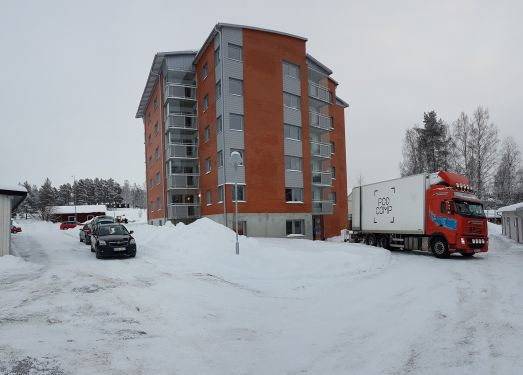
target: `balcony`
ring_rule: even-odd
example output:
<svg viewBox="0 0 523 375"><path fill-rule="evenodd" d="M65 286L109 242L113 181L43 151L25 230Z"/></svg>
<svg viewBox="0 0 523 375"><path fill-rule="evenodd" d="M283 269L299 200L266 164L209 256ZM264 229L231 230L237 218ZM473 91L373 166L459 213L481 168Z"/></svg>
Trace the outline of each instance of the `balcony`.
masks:
<svg viewBox="0 0 523 375"><path fill-rule="evenodd" d="M198 126L198 120L196 115L176 114L168 114L166 121L166 129L182 129L197 130Z"/></svg>
<svg viewBox="0 0 523 375"><path fill-rule="evenodd" d="M167 176L167 190L174 189L199 189L199 174L173 174Z"/></svg>
<svg viewBox="0 0 523 375"><path fill-rule="evenodd" d="M332 117L327 116L314 112L310 111L312 112L309 112L309 122L310 126L324 130L329 131L333 128L333 121Z"/></svg>
<svg viewBox="0 0 523 375"><path fill-rule="evenodd" d="M311 141L311 155L312 157L329 159L331 158L331 148L330 144L326 143L322 143L316 142Z"/></svg>
<svg viewBox="0 0 523 375"><path fill-rule="evenodd" d="M192 100L196 100L196 88L191 86L178 85L174 84L166 84L164 94L165 96L165 100L170 99L179 99Z"/></svg>
<svg viewBox="0 0 523 375"><path fill-rule="evenodd" d="M332 201L312 201L312 214L315 215L325 215L332 214L333 212L333 205Z"/></svg>
<svg viewBox="0 0 523 375"><path fill-rule="evenodd" d="M166 157L169 158L198 159L198 146L195 144L189 144L185 145L181 144L168 144L166 148Z"/></svg>
<svg viewBox="0 0 523 375"><path fill-rule="evenodd" d="M168 220L189 219L198 219L200 216L200 204L170 204L168 207Z"/></svg>
<svg viewBox="0 0 523 375"><path fill-rule="evenodd" d="M309 96L315 99L328 103L332 103L332 92L329 91L328 88L318 85L310 81L309 80L308 87Z"/></svg>
<svg viewBox="0 0 523 375"><path fill-rule="evenodd" d="M329 171L321 172L317 172L313 171L312 174L312 184L318 186L331 186L332 184L332 179L331 172Z"/></svg>

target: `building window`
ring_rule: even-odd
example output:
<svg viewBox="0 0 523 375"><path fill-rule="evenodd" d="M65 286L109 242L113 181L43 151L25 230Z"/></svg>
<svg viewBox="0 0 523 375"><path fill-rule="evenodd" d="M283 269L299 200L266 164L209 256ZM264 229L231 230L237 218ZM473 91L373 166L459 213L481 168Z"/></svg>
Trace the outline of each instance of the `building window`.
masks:
<svg viewBox="0 0 523 375"><path fill-rule="evenodd" d="M285 170L301 171L303 170L302 163L302 159L301 157L289 156L285 156Z"/></svg>
<svg viewBox="0 0 523 375"><path fill-rule="evenodd" d="M229 123L230 123L229 128L232 130L243 131L243 115L235 114L231 113Z"/></svg>
<svg viewBox="0 0 523 375"><path fill-rule="evenodd" d="M150 201L149 206L150 211L154 211L154 201Z"/></svg>
<svg viewBox="0 0 523 375"><path fill-rule="evenodd" d="M157 172L156 175L156 184L159 185L160 183L160 172Z"/></svg>
<svg viewBox="0 0 523 375"><path fill-rule="evenodd" d="M336 204L337 199L336 192L331 192L331 200L333 204Z"/></svg>
<svg viewBox="0 0 523 375"><path fill-rule="evenodd" d="M203 99L203 110L204 112L208 110L208 95L205 95Z"/></svg>
<svg viewBox="0 0 523 375"><path fill-rule="evenodd" d="M158 101L156 96L154 99L154 105L153 103L154 107L154 111L156 111L158 107Z"/></svg>
<svg viewBox="0 0 523 375"><path fill-rule="evenodd" d="M241 235L247 235L247 222L244 220L238 220L238 234ZM233 225L232 228L235 232L236 230L235 225L237 224L233 221Z"/></svg>
<svg viewBox="0 0 523 375"><path fill-rule="evenodd" d="M285 138L297 140L301 140L301 128L297 126L285 124L284 125Z"/></svg>
<svg viewBox="0 0 523 375"><path fill-rule="evenodd" d="M286 223L286 235L304 235L304 220L287 220Z"/></svg>
<svg viewBox="0 0 523 375"><path fill-rule="evenodd" d="M159 158L159 149L160 148L156 147L155 152L155 160L158 160Z"/></svg>
<svg viewBox="0 0 523 375"><path fill-rule="evenodd" d="M156 122L154 127L154 131L155 135L158 135L159 128L158 126L158 122Z"/></svg>
<svg viewBox="0 0 523 375"><path fill-rule="evenodd" d="M149 168L152 168L152 156L149 156L149 166L148 164Z"/></svg>
<svg viewBox="0 0 523 375"><path fill-rule="evenodd" d="M214 55L214 62L215 66L218 66L220 63L220 47L219 47L215 50Z"/></svg>
<svg viewBox="0 0 523 375"><path fill-rule="evenodd" d="M218 186L218 203L223 202L224 198L224 185L220 185L222 186Z"/></svg>
<svg viewBox="0 0 523 375"><path fill-rule="evenodd" d="M157 210L160 210L161 208L161 198L157 198L157 205L156 203L157 207Z"/></svg>
<svg viewBox="0 0 523 375"><path fill-rule="evenodd" d="M332 141L328 142L330 143L331 150L331 154L334 154L335 152L335 143Z"/></svg>
<svg viewBox="0 0 523 375"><path fill-rule="evenodd" d="M334 166L332 167L331 168L331 177L332 179L336 179L336 170Z"/></svg>
<svg viewBox="0 0 523 375"><path fill-rule="evenodd" d="M283 73L284 75L298 79L299 79L299 66L296 65L285 61L283 63Z"/></svg>
<svg viewBox="0 0 523 375"><path fill-rule="evenodd" d="M212 203L212 195L211 190L207 190L206 195L206 203L207 205L211 205Z"/></svg>
<svg viewBox="0 0 523 375"><path fill-rule="evenodd" d="M223 167L223 151L218 151L217 156L217 166L219 167Z"/></svg>
<svg viewBox="0 0 523 375"><path fill-rule="evenodd" d="M242 61L243 57L242 48L241 46L229 43L228 46L228 57L235 60Z"/></svg>
<svg viewBox="0 0 523 375"><path fill-rule="evenodd" d="M220 116L219 116L216 121L217 134L221 133L223 129L222 117Z"/></svg>
<svg viewBox="0 0 523 375"><path fill-rule="evenodd" d="M152 143L151 133L150 135L149 133L148 140L148 145L150 146Z"/></svg>
<svg viewBox="0 0 523 375"><path fill-rule="evenodd" d="M210 158L206 158L205 163L205 170L206 174L210 173L211 171L211 158L209 157Z"/></svg>
<svg viewBox="0 0 523 375"><path fill-rule="evenodd" d="M203 80L207 77L208 73L208 64L206 61L203 65L202 70L202 80Z"/></svg>
<svg viewBox="0 0 523 375"><path fill-rule="evenodd" d="M204 131L204 141L205 143L209 142L210 136L210 128L211 127L207 126Z"/></svg>
<svg viewBox="0 0 523 375"><path fill-rule="evenodd" d="M242 202L246 201L246 189L245 185L239 185L238 183L237 187L238 193L238 202ZM232 201L235 202L236 200L235 187L236 186L232 185Z"/></svg>
<svg viewBox="0 0 523 375"><path fill-rule="evenodd" d="M153 184L153 180L152 177L149 181L149 188L152 189L154 185Z"/></svg>
<svg viewBox="0 0 523 375"><path fill-rule="evenodd" d="M300 97L295 95L284 92L283 94L284 96L284 104L285 106L290 108L299 110L301 107L300 101Z"/></svg>
<svg viewBox="0 0 523 375"><path fill-rule="evenodd" d="M242 157L242 163L238 165L241 166L245 166L244 150L242 149L237 149L231 148L230 150L231 154L236 151L236 152L240 153L241 159Z"/></svg>
<svg viewBox="0 0 523 375"><path fill-rule="evenodd" d="M215 87L216 93L216 100L220 99L221 95L221 81L218 81L216 84L216 89Z"/></svg>
<svg viewBox="0 0 523 375"><path fill-rule="evenodd" d="M238 79L230 78L229 81L229 92L231 95L242 96L243 96L243 81Z"/></svg>
<svg viewBox="0 0 523 375"><path fill-rule="evenodd" d="M285 188L285 192L286 202L303 202L303 188Z"/></svg>

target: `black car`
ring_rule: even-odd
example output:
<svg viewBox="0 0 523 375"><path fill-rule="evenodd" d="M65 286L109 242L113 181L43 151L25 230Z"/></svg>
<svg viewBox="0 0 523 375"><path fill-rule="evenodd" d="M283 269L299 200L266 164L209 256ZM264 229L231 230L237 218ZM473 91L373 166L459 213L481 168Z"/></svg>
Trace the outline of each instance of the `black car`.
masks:
<svg viewBox="0 0 523 375"><path fill-rule="evenodd" d="M101 224L106 224L113 223L116 221L113 217L105 215L100 215L102 216L98 216L91 220L91 221L88 225L88 226L85 230L85 241L84 241L86 245L91 245L91 236L93 232L96 225Z"/></svg>
<svg viewBox="0 0 523 375"><path fill-rule="evenodd" d="M96 258L100 259L100 258L120 256L135 257L136 253L136 244L135 240L131 235L134 231L129 231L121 224L112 223L110 224L99 224L99 223L93 227L93 231L91 235L91 251L96 253Z"/></svg>

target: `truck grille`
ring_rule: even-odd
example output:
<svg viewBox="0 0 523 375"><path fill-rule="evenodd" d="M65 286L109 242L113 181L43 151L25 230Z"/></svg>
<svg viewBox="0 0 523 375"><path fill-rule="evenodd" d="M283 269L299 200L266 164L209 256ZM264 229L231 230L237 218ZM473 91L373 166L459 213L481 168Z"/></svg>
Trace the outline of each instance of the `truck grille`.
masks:
<svg viewBox="0 0 523 375"><path fill-rule="evenodd" d="M481 234L481 227L471 226L473 227L465 227L465 231L464 231L466 235L477 235Z"/></svg>

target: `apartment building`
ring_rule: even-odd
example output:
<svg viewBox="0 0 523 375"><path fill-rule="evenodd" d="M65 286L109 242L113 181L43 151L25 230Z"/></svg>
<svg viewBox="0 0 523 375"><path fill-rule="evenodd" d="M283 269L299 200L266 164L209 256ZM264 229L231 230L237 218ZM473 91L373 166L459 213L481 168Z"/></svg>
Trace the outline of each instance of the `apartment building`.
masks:
<svg viewBox="0 0 523 375"><path fill-rule="evenodd" d="M201 48L196 51L181 51L156 53L136 116L143 119L147 185L148 223L160 226L167 221L188 223L202 217L207 217L234 229L234 204L238 202L238 231L249 236L267 236L274 237L297 236L318 239L339 235L341 229L346 228L348 221L344 118L344 109L349 105L336 95L337 82L332 78L330 69L306 52L306 38L281 32L246 26L219 23L215 26ZM229 155L234 151L240 152L244 163L235 169ZM238 193L233 189L237 182Z"/></svg>

